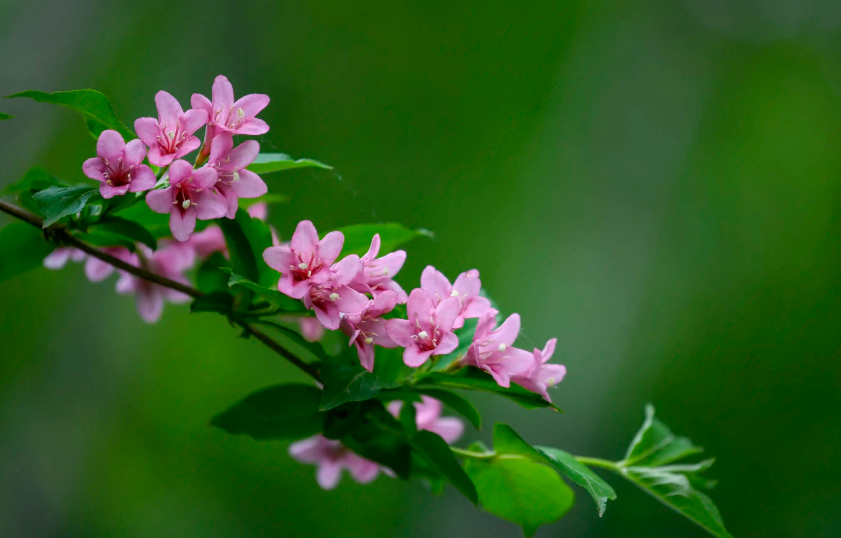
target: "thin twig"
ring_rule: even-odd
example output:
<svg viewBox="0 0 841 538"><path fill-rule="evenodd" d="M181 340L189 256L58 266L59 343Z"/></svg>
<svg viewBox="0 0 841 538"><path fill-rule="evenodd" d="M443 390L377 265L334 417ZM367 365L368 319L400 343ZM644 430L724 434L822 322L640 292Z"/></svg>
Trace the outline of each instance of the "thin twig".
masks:
<svg viewBox="0 0 841 538"><path fill-rule="evenodd" d="M46 228L47 232L53 236L60 243L70 245L119 269L145 280L164 287L170 288L195 298L203 297L204 293L199 290L153 273L125 262L98 249L80 240L69 233L63 226L53 225ZM283 357L301 370L315 379L320 380L317 370L291 353L278 343L251 324L241 321L236 322L262 343ZM0 200L0 210L41 229L43 225L43 219L13 204Z"/></svg>

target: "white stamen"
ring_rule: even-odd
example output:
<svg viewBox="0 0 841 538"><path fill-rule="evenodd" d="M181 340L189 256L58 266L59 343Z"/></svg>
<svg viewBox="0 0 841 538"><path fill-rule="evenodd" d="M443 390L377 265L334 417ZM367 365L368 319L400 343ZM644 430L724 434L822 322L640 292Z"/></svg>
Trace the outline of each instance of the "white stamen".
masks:
<svg viewBox="0 0 841 538"><path fill-rule="evenodd" d="M389 269L387 267L383 269L383 276L388 277L389 273Z"/></svg>
<svg viewBox="0 0 841 538"><path fill-rule="evenodd" d="M364 339L365 343L369 344L373 343L373 338L369 337L368 337Z"/></svg>
<svg viewBox="0 0 841 538"><path fill-rule="evenodd" d="M428 333L425 331L421 331L417 336L422 339L424 339L428 337Z"/></svg>
<svg viewBox="0 0 841 538"><path fill-rule="evenodd" d="M113 186L112 182L110 179L106 181L107 185L112 186Z"/></svg>
<svg viewBox="0 0 841 538"><path fill-rule="evenodd" d="M174 131L168 131L167 134L168 138L173 139L175 134Z"/></svg>
<svg viewBox="0 0 841 538"><path fill-rule="evenodd" d="M237 119L239 120L243 118L244 118L245 114L242 108L237 108Z"/></svg>
<svg viewBox="0 0 841 538"><path fill-rule="evenodd" d="M240 176L238 172L239 171L234 170L233 173L233 182L236 182L240 180Z"/></svg>
<svg viewBox="0 0 841 538"><path fill-rule="evenodd" d="M308 264L303 262L299 264L298 265L301 270L305 270L308 268Z"/></svg>
<svg viewBox="0 0 841 538"><path fill-rule="evenodd" d="M451 293L452 298L453 297L457 297L459 294L459 292L458 291L454 289Z"/></svg>
<svg viewBox="0 0 841 538"><path fill-rule="evenodd" d="M339 294L334 292L329 295L329 299L332 301L336 301L336 300L340 299L340 298Z"/></svg>
<svg viewBox="0 0 841 538"><path fill-rule="evenodd" d="M555 379L553 378L549 378L547 385L551 386L555 384Z"/></svg>
<svg viewBox="0 0 841 538"><path fill-rule="evenodd" d="M506 344L502 343L501 343L498 348L498 349L500 352L504 352L506 349Z"/></svg>
<svg viewBox="0 0 841 538"><path fill-rule="evenodd" d="M191 203L192 202L188 199L185 199L182 203L182 208L186 210L187 209L190 207Z"/></svg>

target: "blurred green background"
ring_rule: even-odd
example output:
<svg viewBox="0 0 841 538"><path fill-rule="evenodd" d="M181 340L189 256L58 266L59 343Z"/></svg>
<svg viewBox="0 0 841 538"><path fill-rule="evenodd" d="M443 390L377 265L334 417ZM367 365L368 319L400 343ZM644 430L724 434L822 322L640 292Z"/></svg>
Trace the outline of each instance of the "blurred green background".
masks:
<svg viewBox="0 0 841 538"><path fill-rule="evenodd" d="M226 73L238 94L268 93L273 101L261 116L272 125L262 148L330 162L338 173L295 171L265 177L272 191L290 194L294 202L273 208L270 221L287 239L298 220L310 218L323 230L358 222L393 221L434 230L438 238L413 242L401 280L410 289L427 263L451 276L475 266L504 310L523 315L523 348L559 337L557 357L570 371L553 396L566 414L526 410L489 397L475 397L488 422L509 421L528 440L586 455L619 459L651 402L668 425L706 447L718 460L710 475L721 480L713 496L736 537L841 536L841 464L841 288L841 4L818 0L628 0L537 2L231 2L0 0L0 93L94 87L109 96L126 124L155 113L153 95L165 88L187 106L192 92L208 95L214 76ZM450 488L443 497L431 497L422 485L383 477L365 487L346 478L334 493L318 489L313 468L292 462L284 445L228 436L207 426L209 417L258 387L303 376L255 342L240 340L222 318L169 305L157 326L140 322L131 299L114 294L113 281L93 286L73 264L60 273L39 269L0 285L0 536L10 537L520 536L519 528L478 511ZM0 110L17 116L0 124L0 187L38 163L66 180L82 180L81 164L96 148L74 112L21 100L0 100ZM607 477L620 495L601 520L583 490L571 514L537 536L702 537L705 533L617 478ZM468 431L465 441L491 433Z"/></svg>

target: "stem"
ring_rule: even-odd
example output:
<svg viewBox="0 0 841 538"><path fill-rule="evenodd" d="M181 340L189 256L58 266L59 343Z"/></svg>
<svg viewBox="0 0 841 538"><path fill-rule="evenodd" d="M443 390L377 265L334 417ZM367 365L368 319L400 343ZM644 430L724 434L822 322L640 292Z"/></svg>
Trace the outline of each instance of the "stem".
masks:
<svg viewBox="0 0 841 538"><path fill-rule="evenodd" d="M480 460L487 460L494 459L498 457L497 453L493 451L487 452L476 452L451 446L450 448L453 453L457 456L467 459Z"/></svg>
<svg viewBox="0 0 841 538"><path fill-rule="evenodd" d="M616 463L611 461L597 458L584 457L580 456L575 456L576 461L584 465L603 468L608 469L614 471L618 471L619 467Z"/></svg>
<svg viewBox="0 0 841 538"><path fill-rule="evenodd" d="M194 298L202 297L204 293L199 290L153 273L125 262L115 257L103 252L71 235L62 225L51 225L45 230L61 244L68 244L119 269L145 280L161 286L173 289ZM278 343L245 321L235 320L242 328L261 342L307 374L319 381L319 375L317 370L291 353ZM43 228L43 219L13 204L0 200L0 210L28 223L40 229Z"/></svg>

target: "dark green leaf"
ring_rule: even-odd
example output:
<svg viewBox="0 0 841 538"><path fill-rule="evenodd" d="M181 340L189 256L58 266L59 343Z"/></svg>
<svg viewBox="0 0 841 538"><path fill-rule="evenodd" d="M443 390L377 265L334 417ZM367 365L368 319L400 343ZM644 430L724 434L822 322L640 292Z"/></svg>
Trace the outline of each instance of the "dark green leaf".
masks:
<svg viewBox="0 0 841 538"><path fill-rule="evenodd" d="M475 504L478 503L477 491L472 481L458 463L448 445L440 436L428 431L420 431L412 435L410 443L413 449L421 455L432 467L438 471L463 494Z"/></svg>
<svg viewBox="0 0 841 538"><path fill-rule="evenodd" d="M555 471L544 465L538 464L524 458L499 458L487 460L465 460L464 469L474 484L480 501L485 510L502 518L522 526L526 536L532 536L539 526L557 521L567 513L574 501L574 494Z"/></svg>
<svg viewBox="0 0 841 538"><path fill-rule="evenodd" d="M216 291L224 291L228 290L228 285L229 275L224 272L220 269L228 266L229 262L221 252L214 252L200 265L196 272L195 282L198 289L205 293L210 293Z"/></svg>
<svg viewBox="0 0 841 538"><path fill-rule="evenodd" d="M407 402L400 408L399 419L404 431L408 434L412 434L417 432L417 408L412 404Z"/></svg>
<svg viewBox="0 0 841 538"><path fill-rule="evenodd" d="M268 267L263 258L263 253L265 249L272 246L271 231L267 224L255 218L251 218L245 210L239 208L235 219L219 219L219 224L223 231L231 258L233 268L240 275L264 287L272 286L279 278L279 273Z"/></svg>
<svg viewBox="0 0 841 538"><path fill-rule="evenodd" d="M128 239L121 235L101 231L89 233L74 232L74 236L91 245L99 247L122 247L134 252L135 248L134 241Z"/></svg>
<svg viewBox="0 0 841 538"><path fill-rule="evenodd" d="M7 186L0 195L19 194L28 191L37 191L44 190L50 187L67 187L63 183L54 177L42 168L37 166L29 169L20 180Z"/></svg>
<svg viewBox="0 0 841 538"><path fill-rule="evenodd" d="M334 168L318 161L310 159L301 159L295 160L283 153L259 153L254 162L246 168L258 174L265 174L273 172L297 168L314 167L331 170Z"/></svg>
<svg viewBox="0 0 841 538"><path fill-rule="evenodd" d="M228 287L241 286L254 292L267 301L273 310L277 310L285 312L296 313L306 312L306 309L300 300L293 299L275 290L264 287L257 284L238 274L231 268L225 267L220 270L230 275L227 283Z"/></svg>
<svg viewBox="0 0 841 538"><path fill-rule="evenodd" d="M374 397L383 389L396 387L398 383L384 381L361 367L355 356L348 360L346 355L339 358L331 358L325 362L320 371L321 380L324 384L321 406L321 410L327 410L347 402L367 400Z"/></svg>
<svg viewBox="0 0 841 538"><path fill-rule="evenodd" d="M578 462L573 455L559 449L537 446L533 447L547 459L557 471L588 491L596 503L600 517L605 513L607 499L616 500L616 494L612 487L586 466Z"/></svg>
<svg viewBox="0 0 841 538"><path fill-rule="evenodd" d="M490 375L475 368L466 367L453 374L434 372L427 374L418 382L417 386L435 386L440 388L470 390L494 393L512 400L524 407L530 409L547 407L558 410L556 406L546 401L539 395L528 391L520 386L512 384L509 388L504 388L497 385Z"/></svg>
<svg viewBox="0 0 841 538"><path fill-rule="evenodd" d="M361 224L344 227L337 230L343 233L345 238L342 253L344 255L356 254L361 256L367 252L371 244L374 235L379 233L381 242L379 257L393 251L403 244L414 238L422 236L433 237L432 233L426 230L413 230L396 223L384 223L382 224Z"/></svg>
<svg viewBox="0 0 841 538"><path fill-rule="evenodd" d="M0 229L0 270L0 282L34 268L41 266L44 259L55 247L46 241L41 231L27 223L21 222L13 222Z"/></svg>
<svg viewBox="0 0 841 538"><path fill-rule="evenodd" d="M78 90L48 93L32 90L22 92L8 96L10 98L25 97L40 102L55 104L67 107L80 113L85 119L90 135L97 139L103 130L111 129L120 133L126 141L135 138L134 133L120 122L109 100L101 93L92 89L82 89Z"/></svg>
<svg viewBox="0 0 841 538"><path fill-rule="evenodd" d="M645 407L645 419L643 425L634 437L622 463L628 466L632 465L643 466L657 466L666 464L703 451L701 447L694 446L687 437L676 437L666 425L654 417L654 408L650 404Z"/></svg>
<svg viewBox="0 0 841 538"><path fill-rule="evenodd" d="M73 215L81 211L85 206L89 198L98 192L97 188L92 187L85 185L78 185L76 186L63 188L54 186L48 188L33 195L33 198L38 202L42 212L46 216L42 227L46 228L61 218L69 215Z"/></svg>
<svg viewBox="0 0 841 538"><path fill-rule="evenodd" d="M211 425L222 429L231 434L244 434L259 440L282 440L286 439L295 440L310 436L321 431L323 427L324 415L317 410L322 392L313 386L298 384L285 384L265 388L252 394L225 411L212 418Z"/></svg>
<svg viewBox="0 0 841 538"><path fill-rule="evenodd" d="M427 387L422 386L409 389L434 398L439 400L454 411L460 414L470 422L477 430L481 428L481 416L473 404L466 399L452 392L434 387Z"/></svg>
<svg viewBox="0 0 841 538"><path fill-rule="evenodd" d="M170 216L165 214L160 214L152 211L144 201L134 204L127 208L116 210L111 214L120 218L137 223L151 233L157 240L171 235L170 226L169 227ZM207 221L198 221L199 224Z"/></svg>
<svg viewBox="0 0 841 538"><path fill-rule="evenodd" d="M194 313L199 312L216 312L231 316L233 309L233 298L228 292L222 291L216 291L198 298L193 301L190 306L190 310Z"/></svg>
<svg viewBox="0 0 841 538"><path fill-rule="evenodd" d="M14 116L0 112L0 121L4 120L8 120L14 118Z"/></svg>
<svg viewBox="0 0 841 538"><path fill-rule="evenodd" d="M157 243L155 237L141 225L133 221L114 216L108 216L88 229L88 233L92 233L103 232L121 236L132 242L138 242L144 244L153 250L157 249Z"/></svg>
<svg viewBox="0 0 841 538"><path fill-rule="evenodd" d="M549 463L545 460L544 456L528 443L508 425L503 423L495 423L493 430L493 434L494 450L499 454L518 455L539 463Z"/></svg>
<svg viewBox="0 0 841 538"><path fill-rule="evenodd" d="M263 321L258 322L272 327L286 338L307 351L317 359L323 363L330 361L331 362L337 360L326 354L321 344L317 342L310 342L304 339L302 335L295 331L278 323Z"/></svg>

